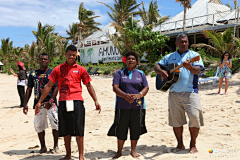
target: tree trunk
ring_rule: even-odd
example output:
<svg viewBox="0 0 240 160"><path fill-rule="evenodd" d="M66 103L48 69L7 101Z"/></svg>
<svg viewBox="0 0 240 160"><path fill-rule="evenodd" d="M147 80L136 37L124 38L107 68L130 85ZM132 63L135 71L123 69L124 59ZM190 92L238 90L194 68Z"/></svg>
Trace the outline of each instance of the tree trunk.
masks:
<svg viewBox="0 0 240 160"><path fill-rule="evenodd" d="M187 30L186 29L186 7L184 7L184 12L183 25L183 31Z"/></svg>

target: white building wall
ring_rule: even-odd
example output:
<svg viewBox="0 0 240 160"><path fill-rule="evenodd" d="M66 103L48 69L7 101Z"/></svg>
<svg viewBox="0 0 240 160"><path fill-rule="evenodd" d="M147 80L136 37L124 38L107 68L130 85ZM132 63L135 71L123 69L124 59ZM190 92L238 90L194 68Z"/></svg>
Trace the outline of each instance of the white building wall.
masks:
<svg viewBox="0 0 240 160"><path fill-rule="evenodd" d="M102 61L103 63L114 62L122 62L122 57L117 48L111 42L107 44L97 45L95 45L82 48L79 49L80 57L80 61L84 64L86 64L90 62L93 63L99 63L99 61Z"/></svg>

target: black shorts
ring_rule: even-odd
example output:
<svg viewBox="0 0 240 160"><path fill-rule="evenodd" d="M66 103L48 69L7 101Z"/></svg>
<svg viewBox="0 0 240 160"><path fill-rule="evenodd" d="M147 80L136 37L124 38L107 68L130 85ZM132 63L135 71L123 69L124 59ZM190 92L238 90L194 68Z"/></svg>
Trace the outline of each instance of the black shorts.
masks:
<svg viewBox="0 0 240 160"><path fill-rule="evenodd" d="M116 109L115 113L115 117L114 122L110 129L108 133L108 136L115 136L119 139L124 141L127 140L128 128L130 129L130 139L133 140L138 140L141 134L147 133L147 132L145 124L145 109Z"/></svg>
<svg viewBox="0 0 240 160"><path fill-rule="evenodd" d="M85 109L83 103L83 101L78 100L74 100L74 111L68 112L66 110L66 101L59 101L58 113L59 121L59 137L63 137L68 135L75 136L84 136L85 115Z"/></svg>

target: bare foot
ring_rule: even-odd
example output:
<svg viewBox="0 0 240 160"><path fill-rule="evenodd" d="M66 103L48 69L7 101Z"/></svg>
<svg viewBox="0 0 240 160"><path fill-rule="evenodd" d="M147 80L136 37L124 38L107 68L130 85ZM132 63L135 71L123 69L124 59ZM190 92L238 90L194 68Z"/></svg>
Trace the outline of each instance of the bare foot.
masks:
<svg viewBox="0 0 240 160"><path fill-rule="evenodd" d="M81 156L80 155L79 160L84 160L84 158L85 157Z"/></svg>
<svg viewBox="0 0 240 160"><path fill-rule="evenodd" d="M136 151L131 151L131 154L133 158L137 158L140 157L140 153L139 155Z"/></svg>
<svg viewBox="0 0 240 160"><path fill-rule="evenodd" d="M122 156L122 153L121 152L117 152L115 156L111 157L114 159L116 159Z"/></svg>
<svg viewBox="0 0 240 160"><path fill-rule="evenodd" d="M60 159L61 160L67 160L71 159L71 155L66 155L65 157Z"/></svg>
<svg viewBox="0 0 240 160"><path fill-rule="evenodd" d="M47 152L47 148L41 148L39 151L40 154L45 153Z"/></svg>
<svg viewBox="0 0 240 160"><path fill-rule="evenodd" d="M196 147L191 147L190 149L190 153L193 154L198 152L198 151Z"/></svg>

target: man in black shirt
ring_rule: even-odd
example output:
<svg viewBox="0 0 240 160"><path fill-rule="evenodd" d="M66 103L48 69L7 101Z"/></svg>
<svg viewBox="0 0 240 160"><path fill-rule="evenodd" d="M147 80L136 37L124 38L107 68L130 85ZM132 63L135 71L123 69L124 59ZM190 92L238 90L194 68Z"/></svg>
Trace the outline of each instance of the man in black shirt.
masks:
<svg viewBox="0 0 240 160"><path fill-rule="evenodd" d="M53 137L54 139L54 146L53 148L57 153L58 149L58 116L57 111L58 113L58 109L56 106L56 98L58 91L58 89L57 82L53 87L51 91L44 100L43 103L43 107L40 112L34 117L34 127L38 135L41 146L39 153L43 153L47 152L47 150L45 142L45 129L48 128L47 115L51 124ZM34 88L34 102L33 109L41 96L43 89L48 82L48 77L52 71L52 70L48 68L49 63L50 63L48 54L46 53L42 53L39 58L39 61L40 69L35 70L33 71L29 74L28 83L28 87L26 91L25 100L25 104L23 110L23 114L27 114L28 110L28 106L27 105L30 98L31 96L33 86Z"/></svg>

